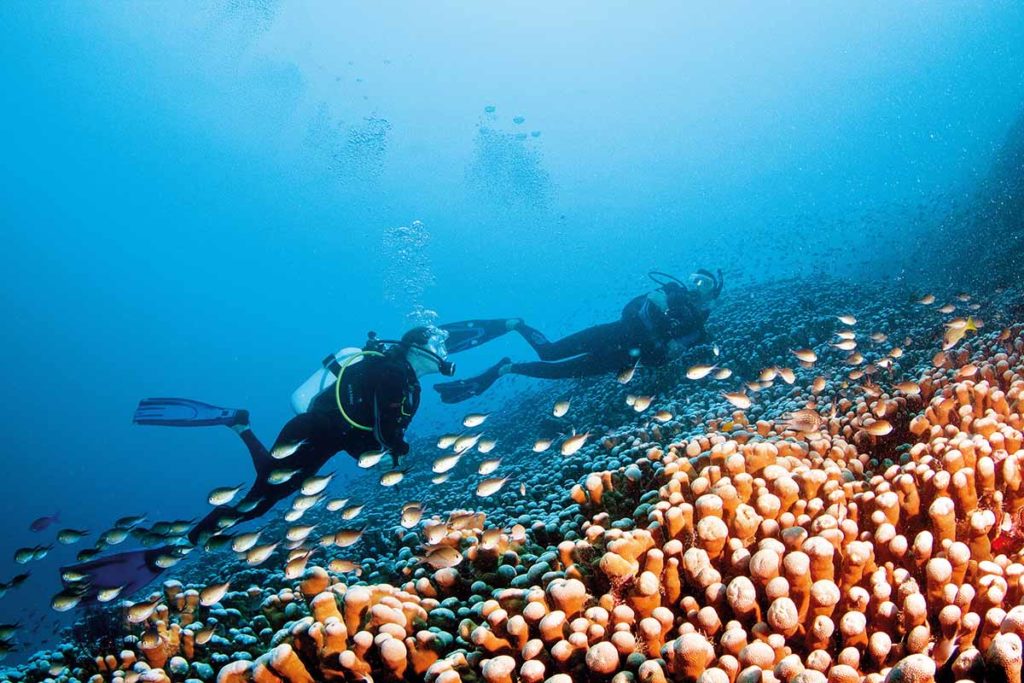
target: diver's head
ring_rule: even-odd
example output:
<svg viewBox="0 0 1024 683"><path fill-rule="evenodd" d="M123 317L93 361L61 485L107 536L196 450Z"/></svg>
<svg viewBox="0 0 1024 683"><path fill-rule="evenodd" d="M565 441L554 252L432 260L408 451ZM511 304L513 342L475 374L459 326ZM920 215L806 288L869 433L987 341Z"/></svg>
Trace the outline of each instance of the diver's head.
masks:
<svg viewBox="0 0 1024 683"><path fill-rule="evenodd" d="M700 269L690 275L690 290L696 294L699 301L705 307L720 296L723 284L722 274L720 269L716 275L705 269Z"/></svg>
<svg viewBox="0 0 1024 683"><path fill-rule="evenodd" d="M399 346L404 349L406 358L413 368L418 376L439 373L446 376L452 376L455 372L455 364L447 360L447 353L445 342L447 335L444 330L431 326L420 326L411 329L403 335Z"/></svg>

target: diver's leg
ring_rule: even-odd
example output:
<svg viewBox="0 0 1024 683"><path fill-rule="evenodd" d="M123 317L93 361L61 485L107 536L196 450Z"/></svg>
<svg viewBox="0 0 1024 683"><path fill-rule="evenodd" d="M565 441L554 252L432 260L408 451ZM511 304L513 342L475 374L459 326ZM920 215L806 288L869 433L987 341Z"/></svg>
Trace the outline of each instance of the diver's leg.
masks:
<svg viewBox="0 0 1024 683"><path fill-rule="evenodd" d="M567 359L556 361L539 361L523 363L513 363L506 372L532 377L546 379L568 379L600 374L614 370L615 366L604 357L593 354L583 354Z"/></svg>
<svg viewBox="0 0 1024 683"><path fill-rule="evenodd" d="M607 351L608 344L617 343L620 323L609 323L593 326L567 336L553 342L548 340L541 332L523 323L515 328L535 351L540 359L544 361L551 361L560 360L583 354L599 354Z"/></svg>
<svg viewBox="0 0 1024 683"><path fill-rule="evenodd" d="M231 427L239 436L248 449L255 470L258 471L270 460L270 453L254 434L248 422Z"/></svg>
<svg viewBox="0 0 1024 683"><path fill-rule="evenodd" d="M292 418L282 429L274 445L273 452L291 451L287 458L275 459L270 455L250 430L240 432L240 436L249 448L253 461L256 477L249 491L238 503L228 506L220 506L209 513L189 531L188 538L194 544L219 531L219 521L226 517L237 518L239 523L260 517L282 500L300 489L303 480L318 469L335 452L323 443L319 421L315 415L307 413ZM269 483L268 478L274 469L296 469L301 470L287 481L277 485Z"/></svg>

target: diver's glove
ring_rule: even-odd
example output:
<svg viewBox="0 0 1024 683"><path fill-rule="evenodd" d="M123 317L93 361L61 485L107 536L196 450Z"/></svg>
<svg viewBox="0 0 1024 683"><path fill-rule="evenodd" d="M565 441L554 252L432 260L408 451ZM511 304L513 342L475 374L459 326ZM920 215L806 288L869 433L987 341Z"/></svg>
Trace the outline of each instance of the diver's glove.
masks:
<svg viewBox="0 0 1024 683"><path fill-rule="evenodd" d="M389 449L392 460L392 464L396 469L399 465L401 456L408 454L410 448L407 442L400 442Z"/></svg>

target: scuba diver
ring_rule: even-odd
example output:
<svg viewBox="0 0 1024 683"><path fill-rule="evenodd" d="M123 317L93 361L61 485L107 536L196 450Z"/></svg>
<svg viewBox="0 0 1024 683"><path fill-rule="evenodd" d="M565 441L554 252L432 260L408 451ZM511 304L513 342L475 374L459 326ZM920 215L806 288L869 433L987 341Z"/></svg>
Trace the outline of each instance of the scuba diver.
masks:
<svg viewBox="0 0 1024 683"><path fill-rule="evenodd" d="M708 339L704 324L708 317L710 303L720 295L723 284L721 270L716 275L702 268L692 275L690 287L671 275L654 270L648 275L659 287L653 291L636 297L626 304L619 320L587 328L556 341L549 341L545 335L518 318L462 321L441 326L448 334L447 347L449 354L472 348L512 331L519 333L538 355L540 361L516 362L504 358L476 377L434 385L444 403L457 403L481 394L501 376L509 373L547 379L575 378L621 371L641 363L648 366L662 366L685 349Z"/></svg>
<svg viewBox="0 0 1024 683"><path fill-rule="evenodd" d="M65 593L80 598L81 605L101 600L104 591L128 596L151 581L188 552L239 523L259 518L281 501L301 489L305 481L341 450L354 457L375 449L390 454L395 468L410 449L404 434L420 403L420 377L435 373L453 376L456 366L448 360L443 331L433 327L415 327L398 340L380 340L372 331L364 348L346 348L325 358L320 368L292 396L292 405L297 415L285 424L269 452L251 430L248 411L222 408L187 399L161 398L141 400L133 420L134 424L179 427L228 426L237 433L250 452L256 476L247 494L235 504L218 506L187 531L188 544L174 544L150 549L126 552L62 568L62 576L76 577L73 581L64 580Z"/></svg>

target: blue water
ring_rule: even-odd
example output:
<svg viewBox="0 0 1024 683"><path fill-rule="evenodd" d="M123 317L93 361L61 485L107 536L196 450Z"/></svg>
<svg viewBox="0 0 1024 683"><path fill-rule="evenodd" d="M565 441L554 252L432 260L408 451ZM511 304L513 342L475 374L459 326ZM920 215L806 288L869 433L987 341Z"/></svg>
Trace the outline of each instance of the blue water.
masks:
<svg viewBox="0 0 1024 683"><path fill-rule="evenodd" d="M178 430L132 427L129 416L141 396L182 395L252 410L256 432L269 441L289 415L288 396L328 352L362 342L369 329L397 337L420 306L446 320L517 315L556 336L617 317L624 302L650 287L644 274L653 267L685 275L697 267L722 267L729 287L820 271L856 281L928 270L903 255L935 238L932 227L985 173L1024 101L1024 7L1016 3L748 3L682 8L675 2L547 3L284 3L226 0L201 3L5 3L1 8L3 175L0 191L3 438L0 507L5 529L0 580L25 569L12 561L13 550L49 537L28 532L31 519L59 511L64 524L100 532L119 516L146 512L154 520L202 515L210 488L249 479L249 458L228 430ZM29 583L0 600L0 622L58 619L46 605L58 586L56 567L78 551L73 545L36 564ZM461 375L477 371L505 353L526 355L525 344L512 338L459 358ZM411 432L429 435L453 419L429 389ZM508 380L487 397L494 406L528 383ZM355 470L343 455L336 460L342 475Z"/></svg>

